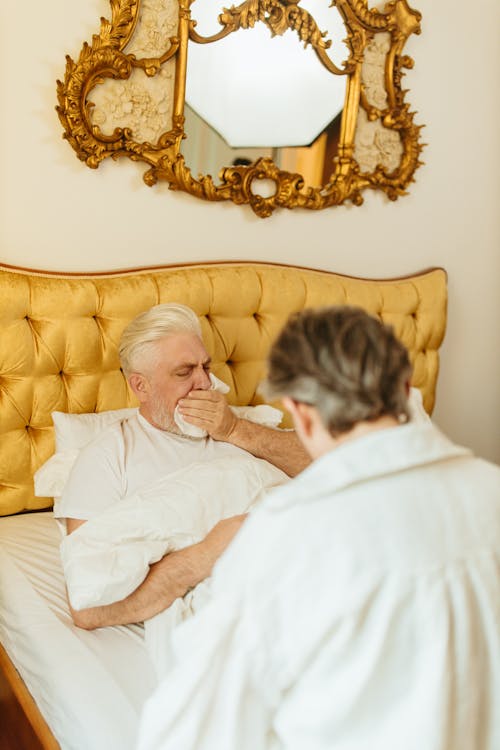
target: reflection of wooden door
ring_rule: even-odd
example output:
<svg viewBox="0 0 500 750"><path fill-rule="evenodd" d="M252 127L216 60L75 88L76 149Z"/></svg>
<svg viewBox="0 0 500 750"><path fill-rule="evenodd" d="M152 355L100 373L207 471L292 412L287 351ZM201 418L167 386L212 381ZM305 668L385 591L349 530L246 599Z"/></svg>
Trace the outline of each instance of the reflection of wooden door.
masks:
<svg viewBox="0 0 500 750"><path fill-rule="evenodd" d="M333 173L333 159L337 155L340 132L341 112L316 139L312 144L306 147L283 148L278 150L278 163L281 169L294 173L300 173L304 178L306 186L320 187L327 183Z"/></svg>
<svg viewBox="0 0 500 750"><path fill-rule="evenodd" d="M321 181L321 185L327 184L332 175L334 166L333 162L338 153L338 149L340 137L340 133L342 114L342 110L333 121L329 125L325 131L327 138L326 146L323 165L323 172Z"/></svg>
<svg viewBox="0 0 500 750"><path fill-rule="evenodd" d="M327 139L325 131L309 146L303 147L283 148L278 150L279 156L278 163L280 168L291 173L298 173L303 176L306 186L320 187L322 183L323 168Z"/></svg>

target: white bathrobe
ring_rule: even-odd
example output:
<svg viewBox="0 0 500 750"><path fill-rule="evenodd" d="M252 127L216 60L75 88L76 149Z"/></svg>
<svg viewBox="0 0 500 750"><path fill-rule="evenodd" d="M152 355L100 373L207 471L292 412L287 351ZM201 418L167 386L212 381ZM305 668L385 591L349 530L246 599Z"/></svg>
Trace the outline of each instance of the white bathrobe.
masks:
<svg viewBox="0 0 500 750"><path fill-rule="evenodd" d="M500 468L476 458L444 437L432 424L411 424L380 431L341 446L316 461L294 481L274 491L248 520L214 570L212 598L199 613L174 631L175 666L147 703L141 722L138 750L498 750L500 746L500 549Z"/></svg>

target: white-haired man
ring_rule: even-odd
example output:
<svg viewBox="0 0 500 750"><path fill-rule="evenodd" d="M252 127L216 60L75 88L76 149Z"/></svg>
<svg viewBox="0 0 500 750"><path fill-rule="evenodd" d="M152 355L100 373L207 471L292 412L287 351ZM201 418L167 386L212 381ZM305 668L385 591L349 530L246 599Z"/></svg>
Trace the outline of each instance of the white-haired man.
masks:
<svg viewBox="0 0 500 750"><path fill-rule="evenodd" d="M292 318L271 349L267 395L281 395L314 462L300 476L267 495L215 567L210 602L174 631L174 666L146 705L140 732L139 750L433 750L499 750L500 741L500 468L477 458L442 435L431 422L409 422L407 397L410 368L407 352L391 331L362 310L348 307L306 311Z"/></svg>
<svg viewBox="0 0 500 750"><path fill-rule="evenodd" d="M119 349L122 368L140 404L137 415L114 424L82 451L72 471L59 505L58 516L66 519L66 530L69 535L82 524L158 477L197 462L235 455L243 450L272 463L283 480L304 468L310 461L293 431L280 431L236 417L221 393L213 389L210 377L210 357L202 341L199 319L192 310L181 304L164 304L156 306L136 317L124 330ZM171 603L210 575L214 564L239 529L246 516L242 515L220 521L201 543L171 553L152 565L144 582L125 599L103 606L71 611L75 624L87 629L143 621L166 609ZM175 420L176 407L187 422L204 430L208 436L197 440L183 435Z"/></svg>

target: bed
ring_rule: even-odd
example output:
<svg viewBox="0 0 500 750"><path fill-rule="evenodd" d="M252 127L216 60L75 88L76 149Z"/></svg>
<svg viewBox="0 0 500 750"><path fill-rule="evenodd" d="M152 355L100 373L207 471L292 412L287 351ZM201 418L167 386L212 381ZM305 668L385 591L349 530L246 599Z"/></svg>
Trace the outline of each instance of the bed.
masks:
<svg viewBox="0 0 500 750"><path fill-rule="evenodd" d="M3 706L6 692L20 704L22 718L37 738L30 746L53 750L132 750L140 709L155 683L154 670L145 648L142 625L83 631L73 626L67 606L59 551L60 535L51 511L53 496L35 496L34 475L56 453L53 412L69 415L96 415L136 406L120 368L116 345L126 323L140 312L159 302L175 301L190 305L200 317L205 343L213 359L213 373L230 386L229 402L238 406L262 404L257 388L265 373L265 360L270 344L291 312L308 307L336 304L358 305L393 325L396 333L407 347L414 367L412 385L420 391L427 414L433 411L439 366L439 349L445 333L447 295L446 272L438 267L404 278L377 280L361 279L306 268L251 262L219 262L86 274L62 274L0 266L0 550L0 663ZM12 747L21 750L19 723L7 734L14 737Z"/></svg>

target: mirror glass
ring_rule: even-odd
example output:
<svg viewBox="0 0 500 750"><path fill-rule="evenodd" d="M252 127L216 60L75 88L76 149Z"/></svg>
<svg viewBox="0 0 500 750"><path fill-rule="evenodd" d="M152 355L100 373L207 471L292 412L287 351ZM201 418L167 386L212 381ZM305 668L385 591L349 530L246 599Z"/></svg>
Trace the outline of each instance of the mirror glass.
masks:
<svg viewBox="0 0 500 750"><path fill-rule="evenodd" d="M181 151L189 168L194 175L202 174L211 175L215 183L220 182L219 173L222 165L229 166L248 165L263 157L270 157L278 168L293 173L300 173L307 185L319 187L327 183L332 171L333 159L337 155L342 111L338 114L310 145L300 147L232 148L220 134L210 126L187 104L185 110L185 127L190 137L181 143Z"/></svg>
<svg viewBox="0 0 500 750"><path fill-rule="evenodd" d="M203 44L193 40L189 41L186 85L185 130L189 135L180 148L186 163L194 175L209 174L216 182L221 165L231 166L251 164L261 157L270 157L278 167L289 172L302 174L307 184L318 187L327 182L333 168L332 161L337 152L341 115L345 97L346 76L333 74L320 61L311 45L304 46L295 30L288 29L281 35L272 36L271 31L263 22L257 22L253 28L240 29L216 41ZM329 6L324 0L307 0L300 5L311 14L329 47L326 51L328 58L339 69L348 57L348 50L343 40L347 36L344 23L336 7ZM205 39L220 33L222 27L218 20L221 10L210 0L195 0L191 7L191 17L196 23L196 33Z"/></svg>

